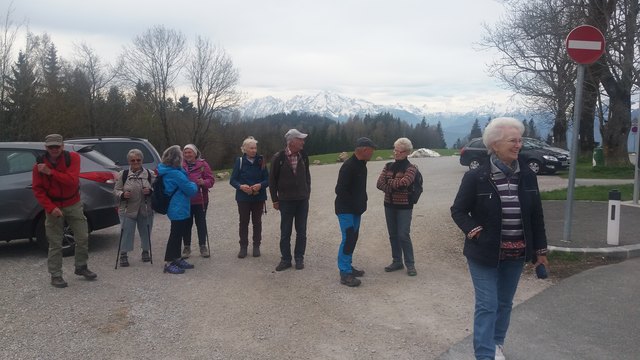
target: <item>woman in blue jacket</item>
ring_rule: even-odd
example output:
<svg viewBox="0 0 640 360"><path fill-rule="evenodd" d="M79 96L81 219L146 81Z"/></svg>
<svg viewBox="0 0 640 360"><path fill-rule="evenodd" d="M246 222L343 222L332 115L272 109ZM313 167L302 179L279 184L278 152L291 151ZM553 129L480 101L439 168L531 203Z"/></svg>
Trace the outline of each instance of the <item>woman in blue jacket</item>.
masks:
<svg viewBox="0 0 640 360"><path fill-rule="evenodd" d="M180 252L182 240L187 236L187 232L191 231L190 226L191 222L190 211L190 198L197 193L197 185L188 178L186 171L182 168L183 158L182 152L178 144L168 148L163 152L162 159L162 163L158 165L158 175L163 182L165 194L171 197L168 208L167 215L171 221L171 226L169 238L166 246L164 271L173 274L181 274L185 272L185 269L191 269L195 267L183 259Z"/></svg>
<svg viewBox="0 0 640 360"><path fill-rule="evenodd" d="M505 359L503 347L511 315L512 303L525 262L530 261L536 266L547 265L547 242L542 207L536 175L522 162L517 161L522 144L523 124L519 120L511 118L495 118L486 126L483 136L483 141L489 152L491 159L478 168L465 173L451 209L452 218L466 236L463 253L466 257L475 292L475 304L473 342L476 359Z"/></svg>
<svg viewBox="0 0 640 360"><path fill-rule="evenodd" d="M262 230L261 219L267 197L266 190L268 186L268 172L265 161L261 155L257 155L257 140L250 136L244 140L241 149L244 155L235 161L230 180L230 185L236 189L236 200L238 205L239 223L240 250L238 254L238 258L245 258L247 255L248 239L248 228L250 217L253 224L253 256L256 257L260 256L261 235Z"/></svg>

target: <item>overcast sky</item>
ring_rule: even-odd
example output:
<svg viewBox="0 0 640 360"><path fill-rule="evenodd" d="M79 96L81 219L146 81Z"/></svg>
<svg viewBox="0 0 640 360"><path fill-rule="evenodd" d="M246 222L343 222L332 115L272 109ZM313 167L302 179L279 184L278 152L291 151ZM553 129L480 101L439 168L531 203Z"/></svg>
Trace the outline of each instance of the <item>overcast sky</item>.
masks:
<svg viewBox="0 0 640 360"><path fill-rule="evenodd" d="M461 111L477 106L505 102L509 95L486 71L486 66L494 54L475 50L483 32L482 23L494 24L504 11L500 1L490 0L437 1L431 0L221 0L199 1L129 0L21 0L13 2L13 21L26 21L30 31L36 34L48 33L57 47L59 56L65 59L72 58L72 43L88 43L104 61L112 62L133 38L155 25L163 25L183 33L192 44L197 35L209 38L215 44L225 49L240 73L240 89L250 98L271 95L285 99L298 94L310 94L325 90L382 104L408 103L420 106L426 105L433 111ZM5 14L9 6L9 0L0 0L0 13ZM18 48L24 48L24 38L20 38Z"/></svg>

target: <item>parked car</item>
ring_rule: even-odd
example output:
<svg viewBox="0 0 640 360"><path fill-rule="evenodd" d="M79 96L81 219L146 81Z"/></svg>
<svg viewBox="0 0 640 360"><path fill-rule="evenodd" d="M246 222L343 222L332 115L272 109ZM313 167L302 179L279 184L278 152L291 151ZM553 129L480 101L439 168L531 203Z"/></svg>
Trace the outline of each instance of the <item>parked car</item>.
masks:
<svg viewBox="0 0 640 360"><path fill-rule="evenodd" d="M538 139L525 137L523 140L532 144L532 146L537 146L554 151L555 152L569 156L570 155L570 151L569 150L553 146L543 141Z"/></svg>
<svg viewBox="0 0 640 360"><path fill-rule="evenodd" d="M79 138L73 138L65 140L65 143L80 144L85 144L92 145L94 149L103 154L110 159L117 165L123 167L128 166L127 154L131 149L136 148L143 152L144 160L143 166L148 169L155 170L161 161L160 155L153 145L146 139L134 137L83 137Z"/></svg>
<svg viewBox="0 0 640 360"><path fill-rule="evenodd" d="M523 138L523 145L520 151L519 158L523 161L537 174L554 174L556 171L568 168L570 160L570 156L539 146L528 140L528 138ZM468 167L471 169L475 169L489 159L486 148L481 138L475 138L465 145L460 152L460 164Z"/></svg>
<svg viewBox="0 0 640 360"><path fill-rule="evenodd" d="M0 144L0 197L1 201L0 212L0 240L9 241L19 239L35 240L41 248L48 249L48 242L45 235L44 222L45 218L43 209L37 201L32 190L32 170L37 158L46 152L43 142L5 142ZM108 158L86 145L65 144L65 150L76 152L80 155L81 160L80 179L80 192L90 232L119 224L116 203L113 193L118 167ZM75 249L75 241L71 229L66 225L64 229L63 250L63 255L72 255Z"/></svg>

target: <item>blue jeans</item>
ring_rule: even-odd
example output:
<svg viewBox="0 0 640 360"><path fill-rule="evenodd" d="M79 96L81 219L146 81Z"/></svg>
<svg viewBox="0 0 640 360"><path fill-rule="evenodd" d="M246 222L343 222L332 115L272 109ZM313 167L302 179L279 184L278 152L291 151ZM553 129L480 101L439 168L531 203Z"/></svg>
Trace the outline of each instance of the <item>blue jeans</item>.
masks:
<svg viewBox="0 0 640 360"><path fill-rule="evenodd" d="M140 237L142 250L147 251L150 249L150 232L153 226L153 211L147 217L139 212L138 213L136 218L130 218L125 215L119 215L122 233L121 244L121 252L128 252L133 251L134 247L133 243L134 239L136 226Z"/></svg>
<svg viewBox="0 0 640 360"><path fill-rule="evenodd" d="M476 359L494 359L496 345L503 345L508 328L512 309L512 303L524 265L524 260L512 260L500 261L497 267L489 267L481 264L471 259L467 259L468 265L475 291L475 305L473 342Z"/></svg>
<svg viewBox="0 0 640 360"><path fill-rule="evenodd" d="M296 241L294 251L294 256L296 261L303 260L305 252L307 236L306 233L307 221L309 206L309 199L304 200L286 201L281 200L279 204L280 208L281 217L280 232L281 230L280 243L280 248L282 260L290 262L292 260L291 249L291 235L295 221Z"/></svg>
<svg viewBox="0 0 640 360"><path fill-rule="evenodd" d="M404 264L407 266L414 266L414 257L412 244L410 235L410 231L412 216L412 209L398 209L387 207L385 207L385 215L389 237L392 253L393 263L402 263L404 254Z"/></svg>
<svg viewBox="0 0 640 360"><path fill-rule="evenodd" d="M358 238L359 230L361 219L361 215L351 214L337 214L342 234L342 240L339 249L338 257L337 258L338 266L341 275L352 274L352 257Z"/></svg>

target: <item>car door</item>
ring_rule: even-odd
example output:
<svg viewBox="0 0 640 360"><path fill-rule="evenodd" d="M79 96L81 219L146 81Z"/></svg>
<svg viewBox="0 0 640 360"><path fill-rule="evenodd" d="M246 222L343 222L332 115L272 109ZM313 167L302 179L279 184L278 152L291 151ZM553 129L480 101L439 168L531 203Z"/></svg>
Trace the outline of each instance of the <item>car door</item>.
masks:
<svg viewBox="0 0 640 360"><path fill-rule="evenodd" d="M39 152L28 149L22 149L2 148L0 151L0 199L2 199L2 206L0 206L0 240L5 240L30 237L32 229L32 222L35 217L41 210L32 190L32 170Z"/></svg>

